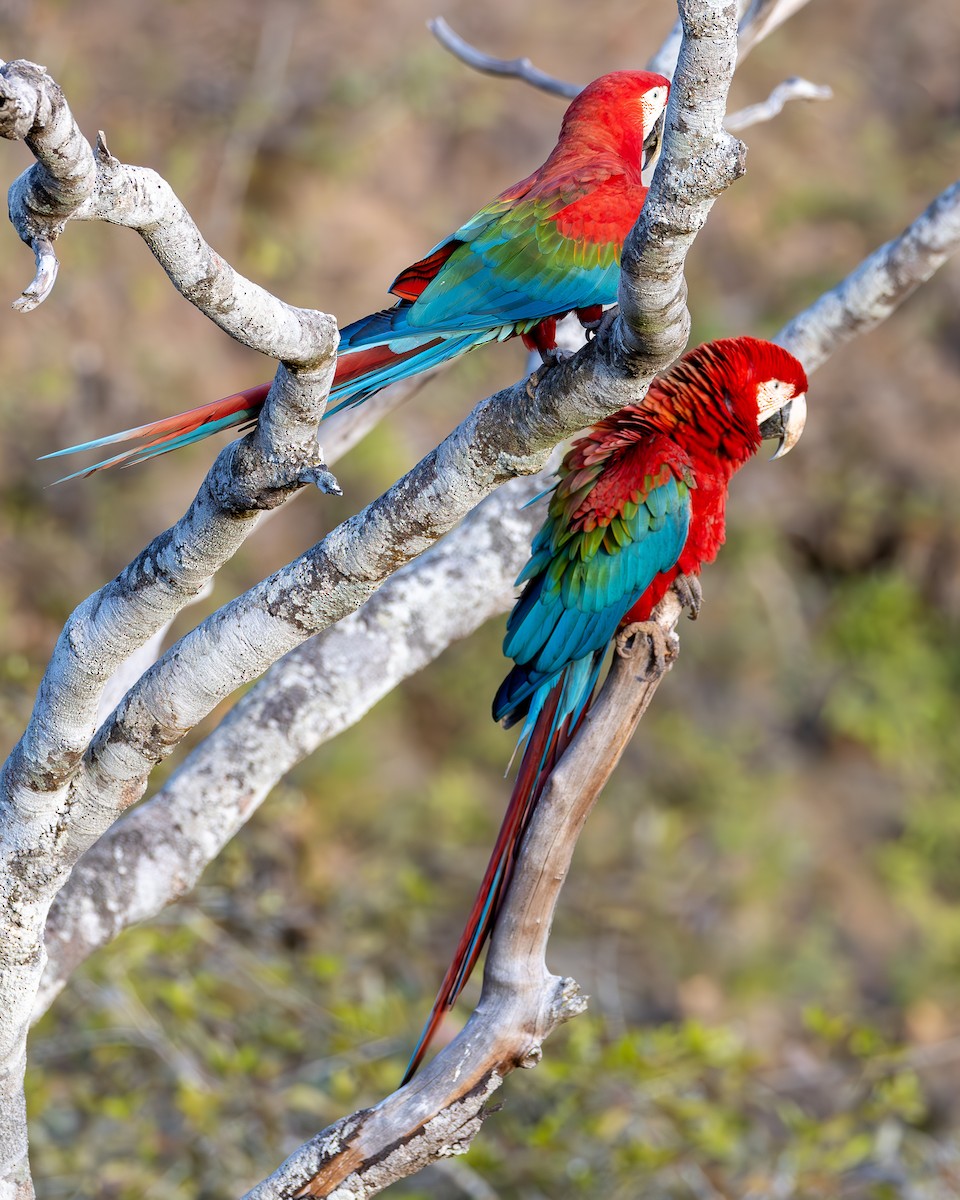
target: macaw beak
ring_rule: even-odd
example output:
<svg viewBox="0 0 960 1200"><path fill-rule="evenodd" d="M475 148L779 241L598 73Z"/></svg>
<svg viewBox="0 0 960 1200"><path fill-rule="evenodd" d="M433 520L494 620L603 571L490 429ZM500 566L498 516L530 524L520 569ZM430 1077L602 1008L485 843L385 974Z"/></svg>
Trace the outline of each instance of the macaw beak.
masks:
<svg viewBox="0 0 960 1200"><path fill-rule="evenodd" d="M806 397L804 393L800 393L759 423L760 434L764 439L777 437L779 441L778 448L771 461L785 456L798 442L805 426L807 411Z"/></svg>
<svg viewBox="0 0 960 1200"><path fill-rule="evenodd" d="M643 145L643 157L642 170L648 169L658 156L661 148L665 117L665 109L658 118L650 132L644 140Z"/></svg>

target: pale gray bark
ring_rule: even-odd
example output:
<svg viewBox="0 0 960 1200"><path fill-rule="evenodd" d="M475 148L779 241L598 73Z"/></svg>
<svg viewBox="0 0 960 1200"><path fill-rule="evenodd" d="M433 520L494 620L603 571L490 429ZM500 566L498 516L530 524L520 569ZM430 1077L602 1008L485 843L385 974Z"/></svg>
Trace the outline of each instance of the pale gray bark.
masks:
<svg viewBox="0 0 960 1200"><path fill-rule="evenodd" d="M258 517L308 481L325 481L315 433L330 373L335 330L329 318L289 308L238 276L211 251L160 178L92 151L76 129L55 84L33 64L6 64L0 72L0 134L26 137L39 162L18 181L11 196L17 227L38 258L38 274L21 308L35 307L50 290L57 269L52 245L70 218L109 220L138 228L181 291L227 331L287 360L254 435L222 452L185 519L153 543L119 578L77 609L61 639L29 729L4 771L5 826L0 832L9 938L0 945L0 1195L30 1196L21 1090L25 1030L39 991L44 916L72 863L143 790L150 770L219 699L364 601L387 577L451 528L501 482L539 469L553 443L643 393L652 374L683 349L687 326L682 272L684 256L716 197L741 169L741 150L720 125L734 59L736 7L718 0L682 0L686 36L667 120L664 151L646 209L626 253L621 311L577 357L487 400L446 441L382 497L288 567L204 622L134 684L116 712L95 732L106 678L192 597L242 540ZM289 1195L294 1182L317 1181L312 1194L369 1195L428 1159L463 1148L480 1124L482 1100L515 1065L533 1065L546 1032L580 1005L574 984L548 977L541 961L553 907L584 813L574 803L588 794L581 780L609 770L628 733L610 719L608 695L623 679L619 667L587 728L561 767L528 841L490 956L483 1002L463 1035L412 1085L368 1114L357 1114L322 1134L254 1193L259 1197ZM309 685L321 670L331 687L352 653L391 653L389 677L402 678L454 636L508 603L507 583L527 548L532 515L511 514L495 497L447 544L393 579L363 611L320 639ZM238 794L225 792L219 818L192 826L187 844L166 846L152 863L137 837L172 798L172 790L143 818L144 826L123 825L105 849L136 869L127 912L154 911L170 897L151 875L157 863L196 873L236 827ZM415 627L442 588L455 586L461 560L492 563L491 584L431 642ZM315 711L297 710L291 735L269 747L291 759L368 708L378 684L367 679L319 722ZM257 688L222 733L221 749L230 747L252 713L268 711L271 695L290 698L310 657L304 649L277 665L282 691ZM91 926L90 943L112 935L87 873L58 910ZM396 648L368 623L378 613L416 630ZM182 797L208 778L214 759L188 763ZM765 20L800 3L753 3L746 19ZM251 791L263 795L271 773L251 761ZM467 1060L475 1083L468 1093L449 1085ZM639 717L635 672L628 671L632 690L617 706ZM929 253L911 255L928 265L947 248L942 238ZM504 531L493 560L483 558L483 543ZM43 984L48 998L65 977L61 971ZM669 631L678 613L673 600L662 620ZM850 336L865 324L858 318L845 324ZM546 861L550 883L534 881ZM801 354L814 366L818 349Z"/></svg>
<svg viewBox="0 0 960 1200"><path fill-rule="evenodd" d="M456 534L457 558L449 554L450 538L399 574L356 614L287 656L256 685L221 726L198 747L150 803L125 816L87 852L54 903L47 925L48 963L34 1016L46 1010L77 964L131 923L148 918L179 897L235 831L234 814L251 814L276 782L297 762L365 714L388 689L417 670L454 639L466 635L489 617L510 609L513 580L529 549L530 538L542 517L539 509L510 509L523 496L535 494L541 483L518 479L482 504ZM878 250L837 286L796 317L774 337L814 371L839 345L882 321L960 247L960 184L953 184L899 238ZM382 645L381 604L391 612L389 650ZM263 721L275 698L289 726ZM178 848L185 872L171 877L168 868ZM452 623L433 624L433 614L451 611ZM242 779L227 767L239 761L246 763ZM219 804L204 801L214 788ZM457 562L476 565L465 572Z"/></svg>
<svg viewBox="0 0 960 1200"><path fill-rule="evenodd" d="M238 276L209 249L172 193L151 173L121 165L101 145L95 155L75 125L58 87L38 66L13 62L0 68L0 135L25 138L39 160L13 187L10 199L13 221L42 266L30 291L38 304L52 287L51 246L71 218L106 219L137 228L179 289L227 331L285 360L254 434L222 452L185 517L71 616L44 678L31 722L0 776L8 819L0 832L3 902L11 932L0 947L0 1154L6 1186L29 1189L22 1091L25 1036L43 968L43 927L50 904L76 860L143 791L150 771L217 702L309 637L357 608L389 575L449 530L501 482L539 470L554 443L644 393L652 375L678 354L687 339L687 314L680 304L629 330L646 306L649 285L680 295L683 255L670 250L670 270L648 280L646 260L634 267L621 291L628 310L573 359L483 402L453 434L386 494L287 567L208 619L150 669L97 730L98 703L107 679L199 590L246 536L262 510L272 508L308 480L326 481L314 434L332 372L336 335L331 318L290 310ZM733 6L713 0L683 0L682 9L692 39L686 69L703 70L710 82L700 90L711 119L720 120L733 57ZM706 154L719 135L705 123L691 134L678 126L691 115L682 64L674 103L669 111L661 176L691 153L699 138ZM737 164L729 154L717 181L702 174L691 206L695 230ZM725 54L723 72L695 49L699 41ZM673 234L667 227L647 234L652 240Z"/></svg>
<svg viewBox="0 0 960 1200"><path fill-rule="evenodd" d="M523 505L550 482L543 474L510 482L481 504L460 527L391 579L358 611L280 659L195 751L155 796L118 822L83 856L53 906L47 924L48 961L34 1015L43 1013L79 963L130 924L150 917L194 886L201 872L252 815L281 776L322 743L356 722L381 698L447 647L511 605L514 580L524 562L541 510Z"/></svg>

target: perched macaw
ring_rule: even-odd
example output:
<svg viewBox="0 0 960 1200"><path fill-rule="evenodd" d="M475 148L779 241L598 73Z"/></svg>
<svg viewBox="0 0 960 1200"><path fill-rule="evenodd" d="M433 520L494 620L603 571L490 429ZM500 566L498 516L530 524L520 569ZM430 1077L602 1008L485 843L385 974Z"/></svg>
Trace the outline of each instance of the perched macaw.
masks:
<svg viewBox="0 0 960 1200"><path fill-rule="evenodd" d="M779 436L778 458L789 451L801 435L806 413L806 376L800 363L782 347L747 336L706 343L686 354L652 384L643 402L620 409L574 443L562 463L544 524L533 540L531 558L516 582L525 586L508 620L503 652L515 662L493 701L493 716L508 726L524 720L520 743L524 748L512 796L475 903L403 1082L408 1080L422 1060L442 1016L455 1003L496 921L522 837L551 771L588 711L606 652L618 631L635 622L645 622L673 582L685 582L715 557L724 540L727 487L732 475L757 451L764 437Z"/></svg>
<svg viewBox="0 0 960 1200"><path fill-rule="evenodd" d="M389 290L399 301L342 329L329 413L359 403L386 385L426 370L486 343L521 336L528 347L546 353L555 347L556 320L574 310L586 326L598 320L603 306L616 301L622 243L636 220L647 194L640 172L657 148L670 83L662 76L641 70L608 73L587 86L568 106L556 146L539 170L506 191L394 280ZM270 388L266 383L182 414L56 452L52 457L134 440L139 445L76 474L85 475L108 466L129 465L201 439L219 430L254 421Z"/></svg>

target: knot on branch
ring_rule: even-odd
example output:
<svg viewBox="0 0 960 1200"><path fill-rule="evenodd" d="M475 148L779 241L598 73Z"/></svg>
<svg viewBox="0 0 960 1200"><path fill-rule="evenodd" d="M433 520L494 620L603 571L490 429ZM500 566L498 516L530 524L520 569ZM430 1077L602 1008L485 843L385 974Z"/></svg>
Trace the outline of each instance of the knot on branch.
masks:
<svg viewBox="0 0 960 1200"><path fill-rule="evenodd" d="M222 511L230 515L240 517L277 508L295 492L306 486L313 485L326 494L343 495L339 483L324 461L323 450L314 438L311 447L300 446L281 456L264 455L258 431L254 431L245 438L226 447L215 463L209 477L211 491Z"/></svg>
<svg viewBox="0 0 960 1200"><path fill-rule="evenodd" d="M15 60L0 67L0 136L9 140L20 140L28 137L38 125L43 123L43 107L50 108L50 99L46 98L46 105L42 103L47 94L47 89L53 90L63 103L62 93L54 81L47 76L45 67L27 60Z"/></svg>
<svg viewBox="0 0 960 1200"><path fill-rule="evenodd" d="M517 1061L517 1066L521 1069L532 1069L539 1065L542 1060L543 1055L542 1046L539 1044L534 1044L522 1052Z"/></svg>

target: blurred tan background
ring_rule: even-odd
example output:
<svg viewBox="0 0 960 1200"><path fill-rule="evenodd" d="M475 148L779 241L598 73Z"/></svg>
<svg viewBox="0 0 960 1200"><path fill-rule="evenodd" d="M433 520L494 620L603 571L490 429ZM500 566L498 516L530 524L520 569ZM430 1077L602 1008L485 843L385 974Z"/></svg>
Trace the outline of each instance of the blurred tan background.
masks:
<svg viewBox="0 0 960 1200"><path fill-rule="evenodd" d="M960 657L960 264L952 263L880 330L842 351L812 379L808 433L786 463L752 465L735 483L728 548L706 575L703 616L683 631L683 654L584 834L555 928L551 967L575 975L593 999L590 1015L555 1036L540 1070L512 1080L472 1154L397 1189L405 1197L866 1196L955 1194L960 1048L960 808L957 803ZM457 936L508 793L501 773L513 746L476 697L492 695L501 676L499 621L456 648L296 772L207 875L197 895L89 963L33 1039L34 1164L41 1196L234 1197L307 1135L393 1087ZM0 0L0 58L31 57L51 69L88 134L104 128L113 153L164 173L222 254L287 300L331 310L344 322L383 305L390 279L496 193L540 162L555 140L563 102L465 69L435 44L423 22L439 10L421 0L78 4ZM28 318L0 308L0 559L0 739L5 750L20 735L46 658L67 612L182 512L217 449L211 442L131 471L49 488L59 471L37 455L217 397L270 376L271 366L230 342L179 299L136 236L117 229L72 226L60 244L62 271L52 300ZM960 9L954 0L816 0L744 63L730 106L755 102L789 73L831 85L836 98L747 131L748 173L718 204L689 261L694 338L773 331L899 230L957 176L960 162ZM414 463L481 397L523 371L519 344L473 354L387 421L338 468L345 499L301 496L221 574L213 603L221 602L313 542ZM645 62L676 16L667 0L451 3L441 11L459 33L492 54L530 54L541 68L574 81ZM8 226L0 259L0 296L12 300L32 275L32 258ZM22 146L0 147L7 181L30 162Z"/></svg>

